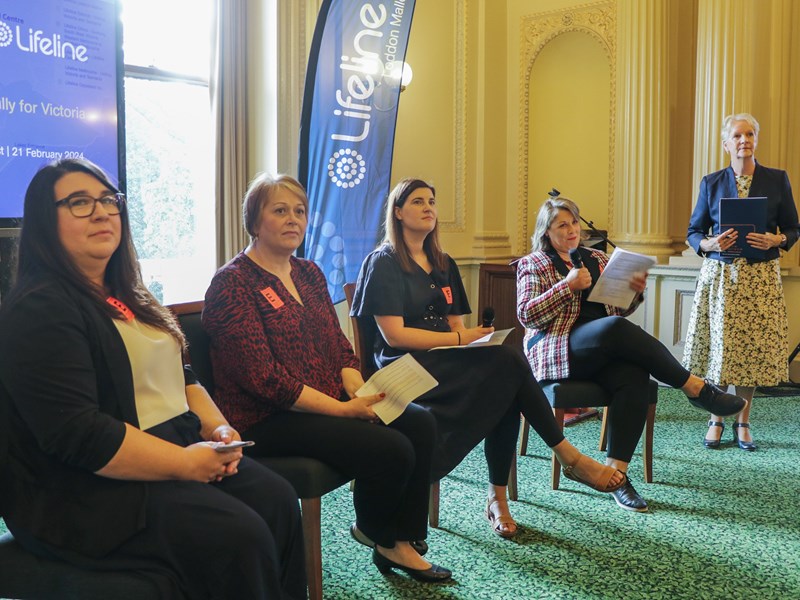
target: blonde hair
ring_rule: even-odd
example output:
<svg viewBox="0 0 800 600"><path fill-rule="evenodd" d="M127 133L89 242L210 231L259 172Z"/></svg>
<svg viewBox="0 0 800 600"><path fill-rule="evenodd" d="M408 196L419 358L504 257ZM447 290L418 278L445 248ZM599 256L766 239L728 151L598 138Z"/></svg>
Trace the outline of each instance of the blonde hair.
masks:
<svg viewBox="0 0 800 600"><path fill-rule="evenodd" d="M579 219L580 215L579 209L576 203L566 198L560 197L547 199L540 208L537 216L535 229L531 238L532 252L543 251L548 251L552 249L552 245L549 238L546 234L560 210L566 210L570 212L575 219Z"/></svg>
<svg viewBox="0 0 800 600"><path fill-rule="evenodd" d="M298 181L289 175L281 174L273 176L266 173L261 173L252 180L244 197L242 209L242 216L245 229L250 237L251 241L255 239L258 226L263 209L270 201L277 190L282 189L292 193L301 200L308 212L308 199L304 188Z"/></svg>

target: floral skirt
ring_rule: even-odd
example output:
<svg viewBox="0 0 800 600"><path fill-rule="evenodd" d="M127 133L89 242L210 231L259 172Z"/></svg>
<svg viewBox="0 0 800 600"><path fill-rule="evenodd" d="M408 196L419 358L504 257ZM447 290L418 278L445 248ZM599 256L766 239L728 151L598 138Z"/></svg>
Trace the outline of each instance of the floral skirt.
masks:
<svg viewBox="0 0 800 600"><path fill-rule="evenodd" d="M735 259L731 264L705 258L699 274L688 328L683 361L684 366L694 374L708 379L718 384L745 386L774 386L788 380L788 321L778 259L750 264L744 259Z"/></svg>

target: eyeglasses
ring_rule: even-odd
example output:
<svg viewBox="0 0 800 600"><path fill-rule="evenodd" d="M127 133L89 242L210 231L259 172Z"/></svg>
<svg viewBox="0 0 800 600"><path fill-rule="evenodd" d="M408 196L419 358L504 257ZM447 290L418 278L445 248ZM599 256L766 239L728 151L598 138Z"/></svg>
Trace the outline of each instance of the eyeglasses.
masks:
<svg viewBox="0 0 800 600"><path fill-rule="evenodd" d="M55 202L56 206L66 205L73 216L77 218L87 218L92 216L95 212L97 203L101 203L107 215L112 216L120 214L122 206L124 205L126 198L124 194L119 192L104 195L98 198L95 198L86 194L75 194Z"/></svg>

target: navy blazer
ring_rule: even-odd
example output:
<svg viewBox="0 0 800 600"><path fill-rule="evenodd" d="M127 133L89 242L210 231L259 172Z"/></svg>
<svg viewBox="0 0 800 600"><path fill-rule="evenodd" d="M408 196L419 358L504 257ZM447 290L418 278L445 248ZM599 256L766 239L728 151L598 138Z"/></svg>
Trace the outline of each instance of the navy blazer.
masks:
<svg viewBox="0 0 800 600"><path fill-rule="evenodd" d="M698 199L691 217L687 233L687 242L699 255L729 263L733 261L733 257L721 257L718 252L703 253L699 243L709 235L709 229L713 228L711 235L715 236L721 233L720 228L719 202L721 198L736 198L738 195L733 168L729 167L705 176L701 181ZM768 198L767 219L767 232L775 233L778 226L787 239L785 250L790 249L800 234L797 211L787 173L782 170L765 167L757 163L749 192L749 197L764 197ZM749 262L760 262L780 258L779 248L772 248L767 250L763 259L748 259Z"/></svg>
<svg viewBox="0 0 800 600"><path fill-rule="evenodd" d="M94 557L102 557L145 526L146 483L112 479L94 474L116 454L125 436L125 422L138 427L131 368L124 342L111 318L86 296L66 285L54 280L40 282L24 298L0 310L0 413L6 412L7 457L0 465L0 509L10 523L49 544Z"/></svg>

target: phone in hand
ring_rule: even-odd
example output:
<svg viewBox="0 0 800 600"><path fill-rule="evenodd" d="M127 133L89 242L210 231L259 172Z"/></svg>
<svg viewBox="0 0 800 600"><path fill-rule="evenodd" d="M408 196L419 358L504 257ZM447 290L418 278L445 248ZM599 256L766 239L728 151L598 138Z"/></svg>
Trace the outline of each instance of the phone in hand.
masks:
<svg viewBox="0 0 800 600"><path fill-rule="evenodd" d="M226 452L234 450L239 448L252 446L256 443L253 441L233 441L226 444L221 442L216 445L214 449L218 452Z"/></svg>

